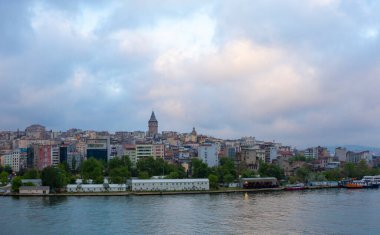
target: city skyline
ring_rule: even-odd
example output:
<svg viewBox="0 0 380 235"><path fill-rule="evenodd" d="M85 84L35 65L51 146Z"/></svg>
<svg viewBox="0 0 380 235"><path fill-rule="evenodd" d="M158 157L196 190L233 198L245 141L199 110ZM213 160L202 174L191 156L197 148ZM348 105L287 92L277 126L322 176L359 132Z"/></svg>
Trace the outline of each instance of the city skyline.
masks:
<svg viewBox="0 0 380 235"><path fill-rule="evenodd" d="M3 32L0 42L0 130L15 130L24 128L36 122L54 130L66 130L73 127L90 130L141 130L145 131L150 113L154 110L160 123L159 132L169 130L189 133L194 125L198 132L221 138L236 138L248 136L299 146L360 144L379 147L380 125L375 119L380 113L378 86L380 82L378 65L380 61L379 42L380 3L368 1L311 0L303 2L295 1L268 1L262 2L240 1L185 1L180 3L168 0L161 2L159 6L148 1L131 2L107 1L76 1L65 3L49 1L0 2L0 28Z"/></svg>

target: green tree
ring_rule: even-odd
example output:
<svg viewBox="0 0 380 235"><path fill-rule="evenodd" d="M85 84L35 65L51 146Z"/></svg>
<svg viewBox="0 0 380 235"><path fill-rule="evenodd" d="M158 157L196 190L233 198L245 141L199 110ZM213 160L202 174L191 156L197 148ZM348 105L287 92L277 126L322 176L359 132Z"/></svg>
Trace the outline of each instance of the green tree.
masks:
<svg viewBox="0 0 380 235"><path fill-rule="evenodd" d="M19 189L22 185L21 177L19 176L15 177L14 177L12 181L12 191L15 192L19 192Z"/></svg>
<svg viewBox="0 0 380 235"><path fill-rule="evenodd" d="M24 174L23 173L23 178L26 179L39 179L40 177L39 171L35 168L31 169L26 170Z"/></svg>
<svg viewBox="0 0 380 235"><path fill-rule="evenodd" d="M282 169L277 165L272 164L263 162L260 163L259 173L261 177L274 177L280 180L285 178L284 171L283 169Z"/></svg>
<svg viewBox="0 0 380 235"><path fill-rule="evenodd" d="M171 179L178 179L179 177L179 176L178 172L174 171L173 172L169 172L171 173L164 178Z"/></svg>
<svg viewBox="0 0 380 235"><path fill-rule="evenodd" d="M12 173L12 169L11 166L7 165L5 165L3 171L4 171L10 174Z"/></svg>
<svg viewBox="0 0 380 235"><path fill-rule="evenodd" d="M210 170L215 173L216 173L220 182L223 183L228 183L233 182L236 176L236 169L234 161L229 158L225 157L222 157L220 160L220 164L216 169L214 168ZM227 179L225 178L227 175Z"/></svg>
<svg viewBox="0 0 380 235"><path fill-rule="evenodd" d="M108 168L109 170L120 167L127 167L127 168L130 172L132 165L131 161L128 156L123 156L119 158L117 157L116 157L112 159L108 162Z"/></svg>
<svg viewBox="0 0 380 235"><path fill-rule="evenodd" d="M147 172L149 176L149 177L154 176L163 176L168 175L172 172L176 172L178 173L178 177L182 178L186 176L186 174L183 167L171 164L165 161L161 158L154 159L153 157L148 157L146 158L141 159L137 162L136 171L132 168L131 170L133 174L131 175L139 175L140 172Z"/></svg>
<svg viewBox="0 0 380 235"><path fill-rule="evenodd" d="M146 171L142 171L140 172L139 173L138 178L141 179L149 179L150 177L149 178L149 173Z"/></svg>
<svg viewBox="0 0 380 235"><path fill-rule="evenodd" d="M186 175L185 168L183 166L179 165L178 167L177 165L177 168L175 172L179 175L178 176L177 178L181 179L186 177Z"/></svg>
<svg viewBox="0 0 380 235"><path fill-rule="evenodd" d="M125 184L127 178L130 178L130 171L129 171L127 166L120 166L122 167L113 168L111 171L110 169L109 178L111 182L111 183L120 184Z"/></svg>
<svg viewBox="0 0 380 235"><path fill-rule="evenodd" d="M297 182L297 178L294 176L290 176L288 180L290 184L293 184Z"/></svg>
<svg viewBox="0 0 380 235"><path fill-rule="evenodd" d="M54 190L58 188L61 188L66 185L65 171L64 173L60 168L50 167L51 166L44 168L41 173L42 184L45 186L49 186L51 188L50 189Z"/></svg>
<svg viewBox="0 0 380 235"><path fill-rule="evenodd" d="M254 171L249 169L246 169L242 171L241 174L243 178L255 178L256 176L256 175Z"/></svg>
<svg viewBox="0 0 380 235"><path fill-rule="evenodd" d="M236 175L236 169L234 161L231 159L226 157L222 157L220 160L220 165L224 170L226 172L234 176Z"/></svg>
<svg viewBox="0 0 380 235"><path fill-rule="evenodd" d="M296 176L298 180L302 182L306 182L309 176L310 172L310 170L309 169L305 167L300 167L302 168L297 169L295 173Z"/></svg>
<svg viewBox="0 0 380 235"><path fill-rule="evenodd" d="M361 160L361 162L360 160L356 167L356 177L360 179L364 176L367 175L369 175L370 171L369 166L368 166L366 161L365 160Z"/></svg>
<svg viewBox="0 0 380 235"><path fill-rule="evenodd" d="M0 184L4 185L7 184L8 180L8 173L4 171L0 173Z"/></svg>
<svg viewBox="0 0 380 235"><path fill-rule="evenodd" d="M137 162L137 170L139 173L140 176L140 172L147 172L149 177L153 176L155 171L155 161L153 157L149 157L141 159Z"/></svg>
<svg viewBox="0 0 380 235"><path fill-rule="evenodd" d="M337 181L341 179L342 178L342 174L340 169L338 168L334 168L336 169L331 169L324 172L323 174L324 174L326 179L330 181Z"/></svg>
<svg viewBox="0 0 380 235"><path fill-rule="evenodd" d="M345 163L343 167L343 176L345 177L354 178L352 177L357 177L356 171L355 168L355 164L351 163Z"/></svg>
<svg viewBox="0 0 380 235"><path fill-rule="evenodd" d="M218 185L218 176L213 174L211 174L208 176L210 187L210 188L214 189L218 189L219 188Z"/></svg>
<svg viewBox="0 0 380 235"><path fill-rule="evenodd" d="M228 172L225 176L224 174L224 183L232 183L234 181L235 177L229 173Z"/></svg>
<svg viewBox="0 0 380 235"><path fill-rule="evenodd" d="M58 168L60 172L60 174L62 174L64 185L66 185L71 182L72 182L72 177L73 177L70 170L69 166L67 162L63 162L65 163L60 163L58 166Z"/></svg>
<svg viewBox="0 0 380 235"><path fill-rule="evenodd" d="M203 163L202 160L193 158L195 159L192 159L192 178L206 178L209 174L210 169L208 168L207 164Z"/></svg>
<svg viewBox="0 0 380 235"><path fill-rule="evenodd" d="M81 173L83 180L87 182L90 179L92 179L94 183L101 184L104 182L104 166L102 162L97 160L94 158L90 158L82 163L81 168Z"/></svg>

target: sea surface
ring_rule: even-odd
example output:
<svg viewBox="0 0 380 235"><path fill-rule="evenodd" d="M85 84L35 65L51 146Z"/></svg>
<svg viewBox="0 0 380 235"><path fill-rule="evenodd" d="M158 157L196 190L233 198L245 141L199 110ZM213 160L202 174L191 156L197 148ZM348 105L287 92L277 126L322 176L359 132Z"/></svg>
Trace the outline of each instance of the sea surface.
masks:
<svg viewBox="0 0 380 235"><path fill-rule="evenodd" d="M380 189L359 189L355 190L339 189L325 189L323 190L313 190L286 192L250 193L246 197L244 193L222 194L217 194L145 196L90 196L79 197L75 196L65 197L0 197L0 234L106 234L380 234Z"/></svg>

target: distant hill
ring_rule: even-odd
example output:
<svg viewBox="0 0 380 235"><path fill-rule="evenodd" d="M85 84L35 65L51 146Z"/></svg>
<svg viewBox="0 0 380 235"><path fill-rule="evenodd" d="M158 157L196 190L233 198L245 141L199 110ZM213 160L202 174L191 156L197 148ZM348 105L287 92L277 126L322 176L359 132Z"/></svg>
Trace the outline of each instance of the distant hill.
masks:
<svg viewBox="0 0 380 235"><path fill-rule="evenodd" d="M349 151L359 152L368 150L369 151L375 155L380 155L380 147L360 146L362 145L345 145L341 146L337 145L338 146L329 146L327 147L331 154L334 154L335 152L335 148L339 147L343 147L347 149Z"/></svg>

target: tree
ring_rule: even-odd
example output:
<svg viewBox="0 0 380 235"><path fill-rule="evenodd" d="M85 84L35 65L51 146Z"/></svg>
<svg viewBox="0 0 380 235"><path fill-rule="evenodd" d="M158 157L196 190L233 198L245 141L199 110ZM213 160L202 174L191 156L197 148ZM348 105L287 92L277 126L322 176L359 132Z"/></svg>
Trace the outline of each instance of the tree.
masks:
<svg viewBox="0 0 380 235"><path fill-rule="evenodd" d="M335 168L335 169L328 170L324 172L325 178L330 181L336 181L340 180L341 176L342 176L341 174L341 170L339 168Z"/></svg>
<svg viewBox="0 0 380 235"><path fill-rule="evenodd" d="M256 175L254 171L249 169L246 169L241 172L243 178L252 178L256 177Z"/></svg>
<svg viewBox="0 0 380 235"><path fill-rule="evenodd" d="M352 163L345 163L343 167L343 176L346 177L351 177L349 178L357 177L355 167L356 166Z"/></svg>
<svg viewBox="0 0 380 235"><path fill-rule="evenodd" d="M232 175L228 173L229 174L224 175L224 183L232 183L234 181L235 177Z"/></svg>
<svg viewBox="0 0 380 235"><path fill-rule="evenodd" d="M0 184L4 184L3 185L7 184L8 180L8 175L10 175L6 172L4 171L0 173Z"/></svg>
<svg viewBox="0 0 380 235"><path fill-rule="evenodd" d="M208 177L210 186L210 188L214 189L218 189L218 177L216 175L212 174L211 173Z"/></svg>
<svg viewBox="0 0 380 235"><path fill-rule="evenodd" d="M155 161L153 157L149 157L141 159L137 162L137 171L139 172L139 176L141 172L145 172L148 173L148 178L154 175L155 167Z"/></svg>
<svg viewBox="0 0 380 235"><path fill-rule="evenodd" d="M146 171L142 171L140 172L139 173L138 178L141 179L149 179L150 177L149 178L149 173Z"/></svg>
<svg viewBox="0 0 380 235"><path fill-rule="evenodd" d="M11 166L7 165L5 165L3 171L4 171L10 174L12 173L12 169Z"/></svg>
<svg viewBox="0 0 380 235"><path fill-rule="evenodd" d="M360 160L356 167L356 177L361 178L366 175L369 175L370 170L368 166L366 161L365 160L361 160L361 162Z"/></svg>
<svg viewBox="0 0 380 235"><path fill-rule="evenodd" d="M61 188L67 184L66 179L65 172L64 172L59 168L57 168L49 166L49 167L44 168L41 173L42 184L45 186L49 186L51 188L50 189L54 190L58 188Z"/></svg>
<svg viewBox="0 0 380 235"><path fill-rule="evenodd" d="M23 176L24 179L39 179L40 177L39 171L37 169L33 168L34 169L30 169L26 170Z"/></svg>
<svg viewBox="0 0 380 235"><path fill-rule="evenodd" d="M229 158L225 157L222 157L220 160L220 164L218 167L214 168L211 169L212 172L216 173L220 182L223 183L229 183L234 181L236 174L236 170L234 161ZM227 180L226 178L227 175Z"/></svg>
<svg viewBox="0 0 380 235"><path fill-rule="evenodd" d="M261 177L274 177L278 179L284 179L285 177L284 172L283 168L282 170L279 166L272 164L270 164L263 162L260 163L259 173Z"/></svg>
<svg viewBox="0 0 380 235"><path fill-rule="evenodd" d="M192 178L206 178L208 175L210 170L207 165L208 164L203 163L201 160L197 159L192 159Z"/></svg>
<svg viewBox="0 0 380 235"><path fill-rule="evenodd" d="M130 178L130 173L127 166L120 166L122 167L115 168L111 170L110 170L109 174L109 178L111 182L111 183L120 184L125 184L127 178Z"/></svg>
<svg viewBox="0 0 380 235"><path fill-rule="evenodd" d="M234 176L236 175L236 169L234 161L231 159L226 157L222 157L220 160L220 165L226 173L228 173Z"/></svg>
<svg viewBox="0 0 380 235"><path fill-rule="evenodd" d="M179 178L179 176L178 172L172 171L174 172L172 172L167 176L164 178L171 179L175 179Z"/></svg>
<svg viewBox="0 0 380 235"><path fill-rule="evenodd" d="M164 160L163 158L159 158L155 159L152 157L148 157L146 158L140 159L137 163L137 168L138 176L140 172L147 172L149 176L149 177L162 175L162 176L170 174L172 172L177 171L180 178L181 177L182 178L186 175L182 166L177 166L169 163L165 161Z"/></svg>
<svg viewBox="0 0 380 235"><path fill-rule="evenodd" d="M20 187L22 186L22 181L20 176L16 176L18 177L14 177L12 181L12 191L14 192L18 192Z"/></svg>
<svg viewBox="0 0 380 235"><path fill-rule="evenodd" d="M82 163L81 168L81 174L84 181L89 181L87 180L91 179L96 183L102 184L104 182L104 178L103 173L104 167L102 163L94 158L90 158Z"/></svg>
<svg viewBox="0 0 380 235"><path fill-rule="evenodd" d="M128 156L123 156L120 158L116 157L112 159L108 162L108 170L111 170L115 168L122 167L126 167L130 172L132 165L131 161Z"/></svg>
<svg viewBox="0 0 380 235"><path fill-rule="evenodd" d="M302 182L306 182L310 173L310 170L308 168L302 167L298 169L297 169L295 174L296 174L297 179Z"/></svg>

